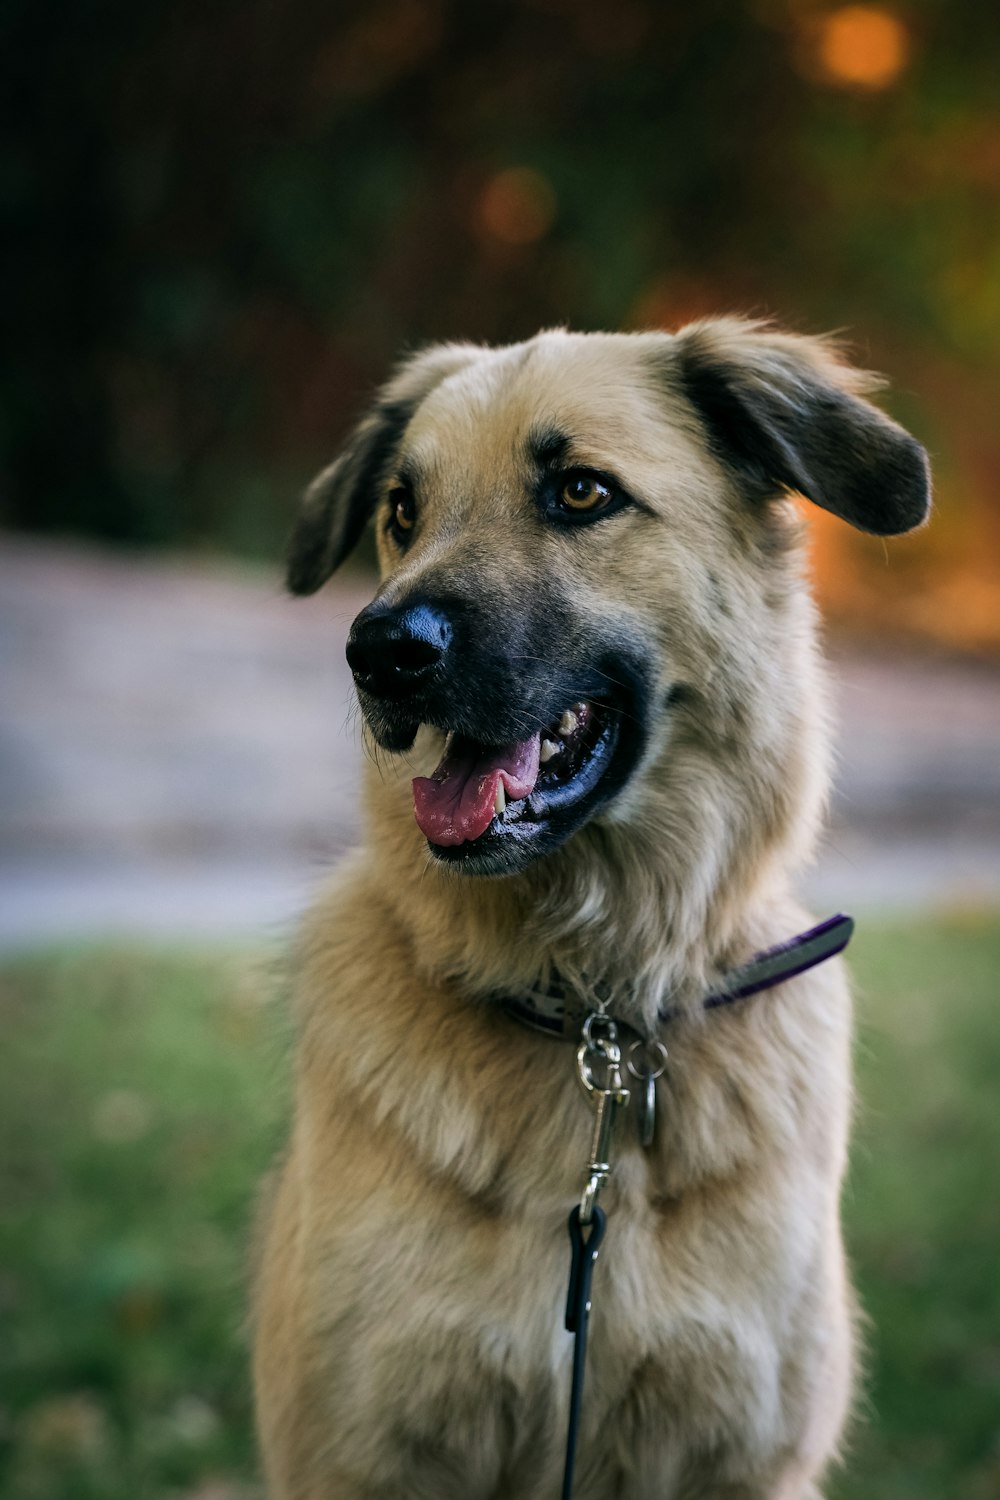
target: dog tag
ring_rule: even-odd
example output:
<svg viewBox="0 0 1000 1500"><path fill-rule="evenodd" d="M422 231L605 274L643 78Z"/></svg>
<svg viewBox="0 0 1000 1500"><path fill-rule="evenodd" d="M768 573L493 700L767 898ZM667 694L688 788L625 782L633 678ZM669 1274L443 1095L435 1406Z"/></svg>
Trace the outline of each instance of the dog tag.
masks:
<svg viewBox="0 0 1000 1500"><path fill-rule="evenodd" d="M643 1148L647 1149L652 1146L655 1136L655 1079L649 1075L644 1081L643 1087L636 1093L640 1142Z"/></svg>
<svg viewBox="0 0 1000 1500"><path fill-rule="evenodd" d="M655 1136L656 1081L664 1072L667 1059L667 1049L658 1039L647 1042L639 1039L629 1045L627 1059L627 1066L630 1073L643 1086L637 1093L638 1125L641 1145L647 1149L652 1146Z"/></svg>

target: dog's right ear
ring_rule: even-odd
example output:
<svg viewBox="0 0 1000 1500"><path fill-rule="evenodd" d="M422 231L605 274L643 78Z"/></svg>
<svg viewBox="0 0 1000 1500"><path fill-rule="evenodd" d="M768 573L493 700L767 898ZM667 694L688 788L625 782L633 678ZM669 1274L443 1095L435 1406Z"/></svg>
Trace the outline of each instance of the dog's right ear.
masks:
<svg viewBox="0 0 1000 1500"><path fill-rule="evenodd" d="M465 344L437 345L409 358L382 389L375 404L355 428L338 457L313 480L306 491L287 548L286 584L293 594L308 595L319 589L353 549L374 507L380 487L392 467L404 431L421 401L441 382L475 360L481 352L476 346Z"/></svg>

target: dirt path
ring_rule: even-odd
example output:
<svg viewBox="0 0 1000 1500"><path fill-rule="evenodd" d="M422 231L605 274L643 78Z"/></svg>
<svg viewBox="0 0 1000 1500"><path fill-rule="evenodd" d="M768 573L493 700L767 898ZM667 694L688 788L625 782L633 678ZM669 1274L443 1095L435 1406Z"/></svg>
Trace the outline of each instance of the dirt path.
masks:
<svg viewBox="0 0 1000 1500"><path fill-rule="evenodd" d="M300 909L312 884L356 833L359 745L343 648L347 626L368 595L366 580L343 578L314 600L285 599L275 575L231 565L152 560L7 537L0 542L0 944L8 948L62 936L126 933L206 937L279 930ZM833 827L808 889L818 906L890 907L1000 900L1000 669L842 652L835 659L842 748Z"/></svg>

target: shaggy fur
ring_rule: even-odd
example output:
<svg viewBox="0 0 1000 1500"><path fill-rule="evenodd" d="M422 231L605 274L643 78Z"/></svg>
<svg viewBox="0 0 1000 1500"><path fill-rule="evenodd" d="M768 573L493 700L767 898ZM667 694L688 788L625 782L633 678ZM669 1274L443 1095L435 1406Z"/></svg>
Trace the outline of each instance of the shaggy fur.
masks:
<svg viewBox="0 0 1000 1500"><path fill-rule="evenodd" d="M808 1500L836 1446L851 1396L852 1317L838 1222L849 1108L850 999L839 960L706 1019L698 1001L727 968L811 925L788 883L814 839L828 781L825 699L792 489L868 530L888 535L920 523L929 503L923 450L863 398L872 382L844 365L830 344L723 319L669 335L544 335L508 349L444 346L404 364L338 459L310 488L291 548L289 582L298 593L320 587L374 511L386 607L418 595L476 600L484 713L515 714L595 642L619 645L645 674L642 750L624 788L558 848L502 879L483 878L435 861L414 822L409 781L441 756L442 733L423 724L410 752L377 754L366 771L367 843L340 870L305 922L298 948L296 1102L290 1147L267 1204L256 1300L256 1375L260 1434L272 1500L548 1500L558 1494L572 1342L561 1326L568 1264L565 1218L581 1189L592 1123L568 1047L521 1029L489 997L544 987L556 971L583 993L605 984L613 1013L648 1034L662 1005L680 1012L664 1030L670 1064L658 1087L656 1143L644 1153L627 1119L603 1201L610 1222L596 1277L576 1497L592 1500ZM586 528L551 527L531 500L528 454L538 432L570 434L569 463L612 474L637 502ZM419 476L419 520L405 552L387 531L388 494L402 471Z"/></svg>

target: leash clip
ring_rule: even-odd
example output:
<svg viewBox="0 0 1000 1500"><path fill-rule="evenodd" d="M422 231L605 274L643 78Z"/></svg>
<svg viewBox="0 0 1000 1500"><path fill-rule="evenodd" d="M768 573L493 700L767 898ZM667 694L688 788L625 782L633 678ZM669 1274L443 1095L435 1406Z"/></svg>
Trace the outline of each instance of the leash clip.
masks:
<svg viewBox="0 0 1000 1500"><path fill-rule="evenodd" d="M599 1194L611 1172L611 1148L617 1112L628 1104L630 1093L623 1083L621 1067L622 1057L615 1021L595 1011L584 1022L581 1041L576 1054L578 1078L595 1111L586 1180L579 1206L579 1224L586 1227L592 1223Z"/></svg>

